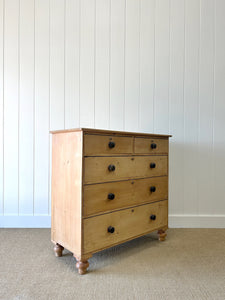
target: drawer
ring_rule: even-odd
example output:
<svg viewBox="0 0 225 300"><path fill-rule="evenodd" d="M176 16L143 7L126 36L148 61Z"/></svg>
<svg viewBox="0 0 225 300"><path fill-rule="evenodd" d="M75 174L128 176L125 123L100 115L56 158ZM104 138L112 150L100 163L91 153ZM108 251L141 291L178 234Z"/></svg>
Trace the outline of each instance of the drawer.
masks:
<svg viewBox="0 0 225 300"><path fill-rule="evenodd" d="M118 182L108 183L89 185L84 186L83 195L83 213L84 217L99 213L107 212L112 210L119 209L154 201L167 199L168 195L168 179L167 175L162 177L158 177L152 178L131 180Z"/></svg>
<svg viewBox="0 0 225 300"><path fill-rule="evenodd" d="M118 211L86 219L83 220L84 253L94 252L114 245L147 233L167 226L168 222L168 203L166 199L165 201L161 201L150 204L143 205L136 207Z"/></svg>
<svg viewBox="0 0 225 300"><path fill-rule="evenodd" d="M133 137L126 137L112 136L94 135L86 134L88 135L84 135L84 155L87 156L101 156L108 155L125 154L129 154L133 153Z"/></svg>
<svg viewBox="0 0 225 300"><path fill-rule="evenodd" d="M168 154L168 140L166 139L160 139L144 138L140 138L136 137L134 140L134 152L137 154Z"/></svg>
<svg viewBox="0 0 225 300"><path fill-rule="evenodd" d="M167 175L167 156L132 156L128 157L85 157L84 162L84 182L85 184L107 182L113 181L117 181L129 179L150 177L157 176L162 176Z"/></svg>

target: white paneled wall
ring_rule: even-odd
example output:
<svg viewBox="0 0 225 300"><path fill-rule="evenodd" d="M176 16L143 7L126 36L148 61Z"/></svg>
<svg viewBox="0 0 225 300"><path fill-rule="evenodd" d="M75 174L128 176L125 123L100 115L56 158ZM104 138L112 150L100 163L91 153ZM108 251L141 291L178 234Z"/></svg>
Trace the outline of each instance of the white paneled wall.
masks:
<svg viewBox="0 0 225 300"><path fill-rule="evenodd" d="M91 127L108 129L172 134L170 149L170 203L169 207L171 227L225 227L225 33L225 0L0 0L0 227L50 227L51 161L51 141L49 130L80 127Z"/></svg>

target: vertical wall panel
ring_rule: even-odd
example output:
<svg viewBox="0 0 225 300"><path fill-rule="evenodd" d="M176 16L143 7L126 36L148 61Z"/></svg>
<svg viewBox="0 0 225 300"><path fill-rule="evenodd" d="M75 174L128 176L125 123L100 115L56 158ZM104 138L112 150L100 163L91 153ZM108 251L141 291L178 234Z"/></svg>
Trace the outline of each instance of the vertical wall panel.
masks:
<svg viewBox="0 0 225 300"><path fill-rule="evenodd" d="M170 44L169 46L170 14L170 0L156 0L155 33L155 93L154 116L154 128L155 132L160 133L169 133L169 113L168 115L169 107L169 52Z"/></svg>
<svg viewBox="0 0 225 300"><path fill-rule="evenodd" d="M4 5L3 0L0 0L0 88L0 138L0 215L2 215L4 210L3 201L3 194L4 196L3 188L3 184L4 180L3 171L4 166L3 165L3 144L4 146L3 139L3 126L4 118L3 120L4 102L4 54L4 50L3 52L4 46Z"/></svg>
<svg viewBox="0 0 225 300"><path fill-rule="evenodd" d="M50 14L49 9L49 1L43 0L35 0L35 129L34 166L34 215L48 214L49 181L49 149L49 128L49 70L49 30L49 18Z"/></svg>
<svg viewBox="0 0 225 300"><path fill-rule="evenodd" d="M199 1L192 0L186 1L185 14L186 12L185 21L185 67L184 106L184 118L185 126L184 131L185 145L186 143L184 154L184 210L186 214L194 214L198 213L197 182L198 178L197 169L196 167L198 162L198 124L199 102L199 50L200 12Z"/></svg>
<svg viewBox="0 0 225 300"><path fill-rule="evenodd" d="M60 129L64 129L65 125L65 88L64 90L65 66L64 40L65 22L65 0L50 0L50 45L51 49L50 54L50 129L53 130Z"/></svg>
<svg viewBox="0 0 225 300"><path fill-rule="evenodd" d="M7 214L18 215L18 132L19 128L18 119L19 97L19 20L19 0L7 0L5 3L5 18L4 53L4 214Z"/></svg>
<svg viewBox="0 0 225 300"><path fill-rule="evenodd" d="M126 1L126 24L125 53L125 130L132 131L132 130L137 131L139 123L139 110L140 88L140 1L132 0Z"/></svg>
<svg viewBox="0 0 225 300"><path fill-rule="evenodd" d="M103 128L107 129L109 126L109 66L109 58L110 24L110 0L96 0L96 25L95 58L95 121L95 128Z"/></svg>
<svg viewBox="0 0 225 300"><path fill-rule="evenodd" d="M213 211L213 203L212 201L214 193L212 152L213 148L213 119L214 87L214 44L215 20L214 0L205 0L201 2L200 31L200 53L199 57L200 61L199 68L199 117L198 160L198 210L204 214L211 214ZM211 184L206 184L207 181Z"/></svg>
<svg viewBox="0 0 225 300"><path fill-rule="evenodd" d="M171 200L169 204L170 213L175 214L183 214L183 198L184 176L183 172L184 160L184 41L185 35L184 31L185 25L184 19L185 11L185 0L171 0L170 15L170 72L169 79L170 77L169 87L169 132L174 135L170 140L170 187L169 191Z"/></svg>
<svg viewBox="0 0 225 300"><path fill-rule="evenodd" d="M225 37L224 33L225 25L225 20L224 16L225 8L225 2L222 0L216 0L215 3L215 56L215 100L214 123L214 165L215 163L214 172L215 177L214 179L215 183L215 187L213 201L213 212L217 214L225 214L225 203L224 199L225 191L225 186L224 182L225 174L225 137L224 132L225 124L224 126L225 112L225 86L224 82L225 74L225 61L224 57L225 49ZM219 197L220 200L216 201Z"/></svg>
<svg viewBox="0 0 225 300"><path fill-rule="evenodd" d="M20 219L27 215L46 216L50 214L51 176L51 139L49 130L77 127L91 127L173 134L170 145L170 214L181 217L181 221L191 215L201 220L201 216L224 215L225 139L223 132L225 125L225 57L224 16L225 6L224 0L29 0L0 0L0 215L20 215Z"/></svg>
<svg viewBox="0 0 225 300"><path fill-rule="evenodd" d="M139 130L146 132L153 132L154 116L154 75L155 65L154 61L155 55L154 51L155 47L154 43L155 37L155 0L145 0L140 2L141 11L140 20L140 100L139 107L140 105L139 116Z"/></svg>
<svg viewBox="0 0 225 300"><path fill-rule="evenodd" d="M66 8L65 17L65 128L79 128L79 99L80 101L79 92L79 78L80 66L79 62L80 50L79 48L80 44L79 42L80 38L80 0L65 0L65 10Z"/></svg>
<svg viewBox="0 0 225 300"><path fill-rule="evenodd" d="M80 123L81 127L94 127L94 108L95 104L94 93L95 93L94 89L95 83L94 79L95 69L95 31L96 23L95 25L96 5L96 0L81 0L81 13L80 46Z"/></svg>
<svg viewBox="0 0 225 300"><path fill-rule="evenodd" d="M111 3L111 23L110 38L111 36L110 45L110 114L109 125L111 129L118 130L124 130L124 74L125 52L125 12L126 4L125 0L112 0Z"/></svg>
<svg viewBox="0 0 225 300"><path fill-rule="evenodd" d="M34 109L34 1L30 0L20 0L20 39L19 43L20 47L19 51L20 55L20 79L19 96L20 100L19 111L19 214L25 215L29 214L33 214L33 155Z"/></svg>

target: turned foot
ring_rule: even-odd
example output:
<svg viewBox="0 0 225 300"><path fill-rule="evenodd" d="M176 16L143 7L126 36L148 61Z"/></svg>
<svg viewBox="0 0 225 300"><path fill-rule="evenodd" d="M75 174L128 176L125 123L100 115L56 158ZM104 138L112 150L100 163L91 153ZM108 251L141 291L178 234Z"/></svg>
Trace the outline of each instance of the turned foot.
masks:
<svg viewBox="0 0 225 300"><path fill-rule="evenodd" d="M159 230L158 233L158 237L159 241L164 241L167 235L165 231L163 230Z"/></svg>
<svg viewBox="0 0 225 300"><path fill-rule="evenodd" d="M92 255L88 254L90 255L86 255L78 256L74 255L74 256L76 259L77 260L76 267L78 270L78 272L81 276L82 275L86 274L87 270L88 266L89 268L89 264L88 260Z"/></svg>
<svg viewBox="0 0 225 300"><path fill-rule="evenodd" d="M65 248L60 245L61 244L56 243L56 245L54 247L55 256L57 257L61 257L62 255L62 253L64 249Z"/></svg>
<svg viewBox="0 0 225 300"><path fill-rule="evenodd" d="M76 267L78 269L78 273L81 275L84 275L87 271L88 266L89 268L89 263L86 259L86 261L83 261L79 260L78 262L77 260Z"/></svg>

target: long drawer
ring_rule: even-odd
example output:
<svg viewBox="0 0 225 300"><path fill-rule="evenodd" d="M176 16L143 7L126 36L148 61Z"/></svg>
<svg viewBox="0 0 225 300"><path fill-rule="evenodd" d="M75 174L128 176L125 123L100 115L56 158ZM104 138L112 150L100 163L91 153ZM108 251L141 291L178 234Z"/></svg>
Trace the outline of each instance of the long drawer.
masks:
<svg viewBox="0 0 225 300"><path fill-rule="evenodd" d="M160 228L166 227L168 224L168 204L167 200L147 204L102 215L85 219L83 221L84 253L94 252L114 245L133 238L139 236L143 235Z"/></svg>
<svg viewBox="0 0 225 300"><path fill-rule="evenodd" d="M168 195L168 179L167 175L162 177L157 177L142 179L130 180L118 182L105 183L99 184L89 185L85 185L83 191L84 195L83 200L83 215L84 217L99 213L101 213L130 206L167 199Z"/></svg>
<svg viewBox="0 0 225 300"><path fill-rule="evenodd" d="M137 178L141 178L167 175L167 156L131 156L127 157L85 157L84 162L84 182L85 184L106 182Z"/></svg>

